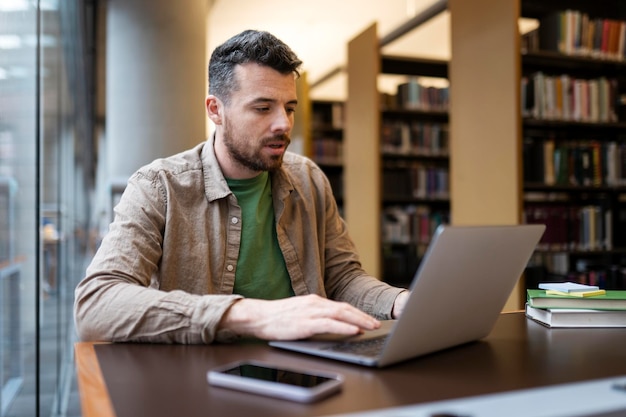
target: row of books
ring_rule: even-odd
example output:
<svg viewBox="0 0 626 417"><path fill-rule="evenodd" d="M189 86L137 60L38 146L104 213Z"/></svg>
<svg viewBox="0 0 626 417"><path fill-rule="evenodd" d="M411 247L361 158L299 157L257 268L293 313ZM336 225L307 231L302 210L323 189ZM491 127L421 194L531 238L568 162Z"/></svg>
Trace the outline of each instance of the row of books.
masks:
<svg viewBox="0 0 626 417"><path fill-rule="evenodd" d="M619 270L604 267L599 268L586 271L573 271L567 274L566 278L583 284L594 285L598 285L604 287L617 287L624 288L623 275Z"/></svg>
<svg viewBox="0 0 626 417"><path fill-rule="evenodd" d="M526 274L527 287L530 284L537 284L541 281L545 281L546 276L566 276L570 271L570 255L569 251L557 252L535 251L532 256L528 264L528 267L532 268L534 273L529 281L529 273Z"/></svg>
<svg viewBox="0 0 626 417"><path fill-rule="evenodd" d="M597 256L584 256L567 252L550 252L536 251L532 256L525 274L527 288L531 288L548 279L564 279L568 281L591 285L596 285L608 289L626 289L626 268L620 265L620 260L616 259L612 262L608 262Z"/></svg>
<svg viewBox="0 0 626 417"><path fill-rule="evenodd" d="M626 22L621 20L605 18L592 18L586 13L570 9L551 13L541 18L537 29L523 36L523 44L528 51L543 50L556 52L568 55L589 57L593 58L620 61L626 59Z"/></svg>
<svg viewBox="0 0 626 417"><path fill-rule="evenodd" d="M415 155L432 156L447 156L449 153L449 126L445 123L436 123L416 121L390 120L383 120L381 131L381 152L391 154Z"/></svg>
<svg viewBox="0 0 626 417"><path fill-rule="evenodd" d="M445 200L449 198L449 174L448 169L432 165L423 164L418 162L411 162L402 167L395 166L393 167L385 166L383 169L383 198L388 199L401 198L399 199L413 198L417 198L437 200Z"/></svg>
<svg viewBox="0 0 626 417"><path fill-rule="evenodd" d="M313 158L316 162L329 165L341 165L343 158L343 142L337 138L329 137L318 137L313 140Z"/></svg>
<svg viewBox="0 0 626 417"><path fill-rule="evenodd" d="M588 79L577 78L567 74L557 75L548 75L540 71L521 78L521 107L523 116L537 119L571 121L597 123L618 122L616 107L618 92L618 84L616 79L603 77Z"/></svg>
<svg viewBox="0 0 626 417"><path fill-rule="evenodd" d="M449 223L449 211L445 210L432 210L431 207L424 205L409 205L405 206L391 206L384 209L382 215L382 241L385 243L416 244L418 247L418 255L422 256L424 251L427 247L435 230L439 225Z"/></svg>
<svg viewBox="0 0 626 417"><path fill-rule="evenodd" d="M552 285L561 285L567 283L543 283L536 289L527 289L526 313L527 317L547 327L562 328L626 327L626 290L604 290L599 286L589 286L588 290L569 292L551 290Z"/></svg>
<svg viewBox="0 0 626 417"><path fill-rule="evenodd" d="M601 206L593 205L577 206L567 205L539 205L534 204L525 206L524 213L524 222L531 224L546 224L546 230L538 245L538 249L555 251L562 250L593 251L608 250L613 249L613 215L612 211Z"/></svg>
<svg viewBox="0 0 626 417"><path fill-rule="evenodd" d="M312 123L313 130L332 129L343 129L344 125L344 104L341 102L334 102L330 103L322 102L313 102Z"/></svg>
<svg viewBox="0 0 626 417"><path fill-rule="evenodd" d="M394 110L398 109L407 110L416 110L428 112L447 112L449 108L449 87L438 87L421 83L417 77L411 77L408 82L402 83L397 86L396 95L390 95L383 92L380 97L381 110Z"/></svg>
<svg viewBox="0 0 626 417"><path fill-rule="evenodd" d="M529 183L539 183L547 185L600 186L626 186L626 142L602 142L590 140L570 141L557 141L553 139L537 139L525 136L523 144L524 170L524 182Z"/></svg>
<svg viewBox="0 0 626 417"><path fill-rule="evenodd" d="M611 287L624 287L626 290L626 271L622 271L615 265L608 265L604 263L598 263L591 258L580 258L579 255L573 255L567 251L557 252L535 251L532 256L528 266L539 267L542 269L542 274L537 276L538 279L532 282L537 283L544 280L549 276L567 277L569 281L596 285L600 279L610 279ZM601 284L605 285L610 282L606 281Z"/></svg>

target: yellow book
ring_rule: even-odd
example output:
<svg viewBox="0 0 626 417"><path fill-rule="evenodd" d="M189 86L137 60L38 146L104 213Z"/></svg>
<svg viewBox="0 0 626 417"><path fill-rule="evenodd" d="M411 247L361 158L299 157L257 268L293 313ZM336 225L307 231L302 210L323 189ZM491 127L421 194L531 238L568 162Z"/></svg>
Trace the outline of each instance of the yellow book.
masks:
<svg viewBox="0 0 626 417"><path fill-rule="evenodd" d="M575 297L591 297L601 295L605 295L606 291L603 289L596 290L582 291L566 292L555 290L546 290L546 295L557 295Z"/></svg>

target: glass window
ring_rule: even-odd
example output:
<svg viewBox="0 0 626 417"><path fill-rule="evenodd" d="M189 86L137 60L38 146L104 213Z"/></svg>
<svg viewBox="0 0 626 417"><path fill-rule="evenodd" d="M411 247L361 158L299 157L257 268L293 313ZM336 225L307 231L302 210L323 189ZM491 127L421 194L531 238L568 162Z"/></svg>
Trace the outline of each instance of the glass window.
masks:
<svg viewBox="0 0 626 417"><path fill-rule="evenodd" d="M90 150L91 132L89 78L89 58L86 45L88 36L83 17L90 15L84 1L30 0L1 0L0 6L0 417L16 417L80 415L75 383L72 352L75 339L72 323L73 288L84 273L84 261L88 247L90 163L94 156L81 151Z"/></svg>

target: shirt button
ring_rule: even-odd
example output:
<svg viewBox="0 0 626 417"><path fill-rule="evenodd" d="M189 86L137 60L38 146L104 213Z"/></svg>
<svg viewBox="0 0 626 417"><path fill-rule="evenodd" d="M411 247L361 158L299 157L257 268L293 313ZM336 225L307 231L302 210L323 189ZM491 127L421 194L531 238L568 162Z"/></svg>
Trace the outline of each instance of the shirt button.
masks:
<svg viewBox="0 0 626 417"><path fill-rule="evenodd" d="M236 217L232 217L231 219L231 223L233 224L237 224L239 221L240 220Z"/></svg>
<svg viewBox="0 0 626 417"><path fill-rule="evenodd" d="M232 272L234 268L234 266L232 265L227 265L226 269L230 272Z"/></svg>

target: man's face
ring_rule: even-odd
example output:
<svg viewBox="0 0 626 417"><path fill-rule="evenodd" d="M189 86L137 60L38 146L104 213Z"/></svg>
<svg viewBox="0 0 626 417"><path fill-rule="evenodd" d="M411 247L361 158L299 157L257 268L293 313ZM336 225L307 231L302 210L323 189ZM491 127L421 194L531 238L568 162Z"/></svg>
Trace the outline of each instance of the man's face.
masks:
<svg viewBox="0 0 626 417"><path fill-rule="evenodd" d="M294 114L297 102L294 74L284 75L268 67L251 63L237 66L235 72L239 88L232 92L229 103L224 105L223 122L223 141L233 165L238 167L244 171L255 172L275 170L281 166L284 154L290 142L290 134L294 121Z"/></svg>

